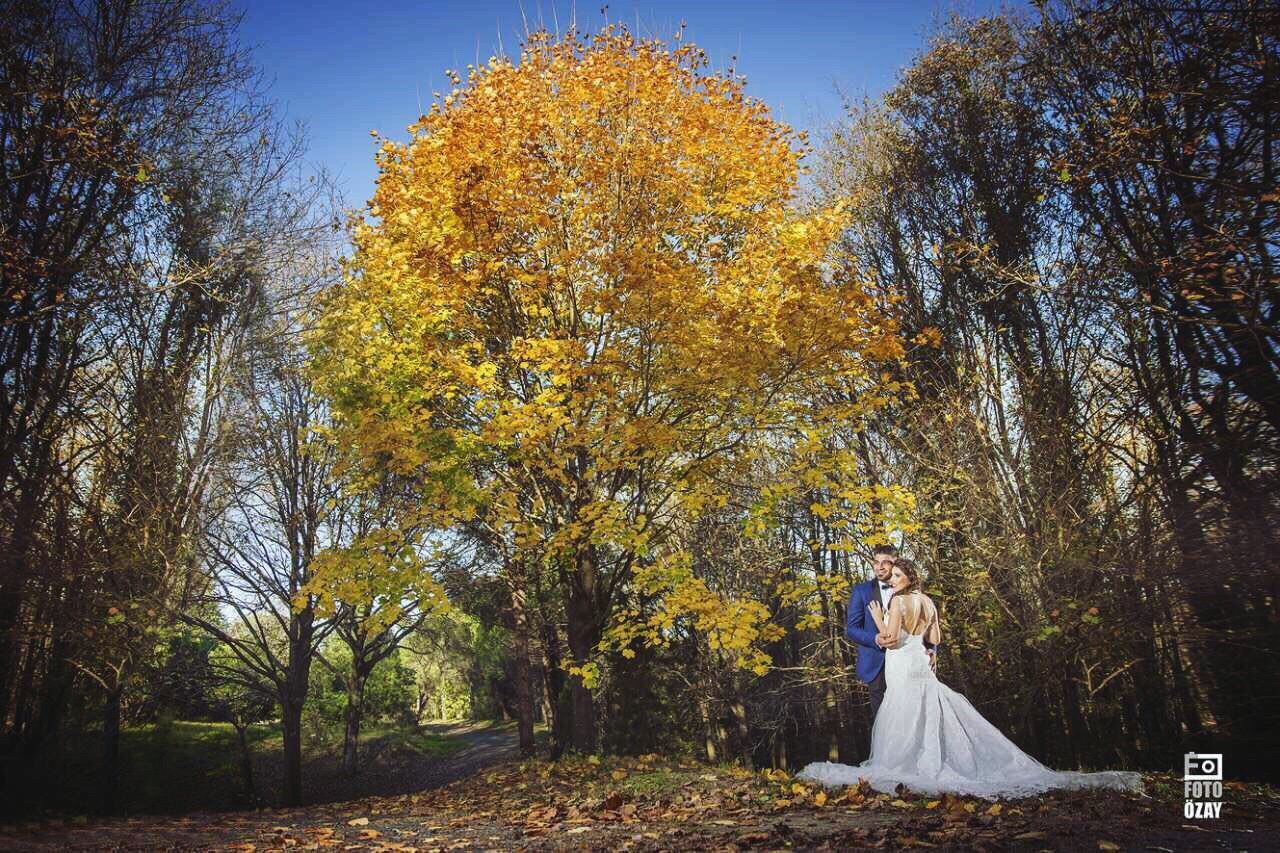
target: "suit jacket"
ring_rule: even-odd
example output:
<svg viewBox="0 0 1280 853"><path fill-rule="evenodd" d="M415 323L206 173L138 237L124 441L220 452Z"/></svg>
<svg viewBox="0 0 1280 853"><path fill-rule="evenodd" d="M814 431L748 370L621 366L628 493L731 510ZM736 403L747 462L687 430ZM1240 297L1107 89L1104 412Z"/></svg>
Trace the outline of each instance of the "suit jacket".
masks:
<svg viewBox="0 0 1280 853"><path fill-rule="evenodd" d="M845 632L848 639L858 646L856 670L859 679L868 684L880 675L884 665L885 653L874 641L878 631L868 608L870 601L879 601L883 607L884 602L878 591L879 579L873 578L869 581L853 585L847 611ZM928 648L936 649L941 644L933 645L926 639L923 644Z"/></svg>

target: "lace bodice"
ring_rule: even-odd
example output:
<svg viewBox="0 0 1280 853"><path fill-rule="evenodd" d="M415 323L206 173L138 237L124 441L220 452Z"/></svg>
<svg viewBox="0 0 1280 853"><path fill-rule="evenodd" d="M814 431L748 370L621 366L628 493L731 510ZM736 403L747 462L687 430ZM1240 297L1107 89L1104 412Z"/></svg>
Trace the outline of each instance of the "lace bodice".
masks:
<svg viewBox="0 0 1280 853"><path fill-rule="evenodd" d="M894 610L900 612L901 624L901 631L913 636L920 636L929 643L936 644L941 643L941 634L939 614L936 606L928 596L921 592L910 592L903 595L894 595L890 600L890 619Z"/></svg>

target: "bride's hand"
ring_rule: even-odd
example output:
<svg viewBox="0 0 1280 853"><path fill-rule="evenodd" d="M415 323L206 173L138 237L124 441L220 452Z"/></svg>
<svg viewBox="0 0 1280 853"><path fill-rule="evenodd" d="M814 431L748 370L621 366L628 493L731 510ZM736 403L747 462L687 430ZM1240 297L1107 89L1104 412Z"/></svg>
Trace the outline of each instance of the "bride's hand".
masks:
<svg viewBox="0 0 1280 853"><path fill-rule="evenodd" d="M882 615L882 608L879 602L871 601L868 606L874 615L878 616Z"/></svg>

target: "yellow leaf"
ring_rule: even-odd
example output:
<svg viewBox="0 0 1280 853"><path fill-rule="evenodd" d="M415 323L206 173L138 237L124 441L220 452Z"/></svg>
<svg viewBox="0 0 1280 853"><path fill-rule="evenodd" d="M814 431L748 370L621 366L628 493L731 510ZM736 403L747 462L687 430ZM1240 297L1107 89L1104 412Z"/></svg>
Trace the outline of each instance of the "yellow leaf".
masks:
<svg viewBox="0 0 1280 853"><path fill-rule="evenodd" d="M608 675L595 656L611 649L630 660L637 638L654 649L687 632L735 671L766 677L774 664L765 650L788 634L771 605L771 568L752 564L732 589L710 580L681 531L735 499L729 487L775 434L805 436L785 453L743 526L749 536L766 536L778 523L775 506L809 503L804 494L824 493L812 510L835 529L853 524L910 530L914 501L902 487L868 487L855 455L829 447L833 425L855 423L909 394L897 371L909 347L879 283L854 279L831 287L832 256L854 217L849 203L799 209L806 141L748 95L740 76L706 70L693 49L663 50L622 30L586 38L535 33L516 62L477 63L417 121L403 146L380 141L378 177L367 220L352 226L353 252L309 333L308 377L334 406L340 426L329 440L378 473L413 474L421 524L444 533L473 522L513 545L512 564L533 569L571 564L586 547L625 556L649 613L596 615L607 628L600 647L565 670L586 689L597 689ZM420 590L401 590L417 574L403 562L349 548L325 566L326 581L296 602L301 610L315 594L326 614L373 594L422 601ZM822 626L809 603L832 591L809 586L794 591L805 629ZM644 493L614 498L598 485L641 470ZM639 510L652 498L682 514L679 525L653 524Z"/></svg>

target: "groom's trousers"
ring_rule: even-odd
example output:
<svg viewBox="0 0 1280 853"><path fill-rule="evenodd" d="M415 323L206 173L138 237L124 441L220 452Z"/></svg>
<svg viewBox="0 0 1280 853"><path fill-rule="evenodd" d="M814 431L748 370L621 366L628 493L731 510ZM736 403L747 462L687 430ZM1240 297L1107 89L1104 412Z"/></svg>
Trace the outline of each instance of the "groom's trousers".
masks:
<svg viewBox="0 0 1280 853"><path fill-rule="evenodd" d="M882 667L880 671L874 679L868 683L868 687L870 696L871 714L871 721L873 725L885 694L886 686L884 668Z"/></svg>

